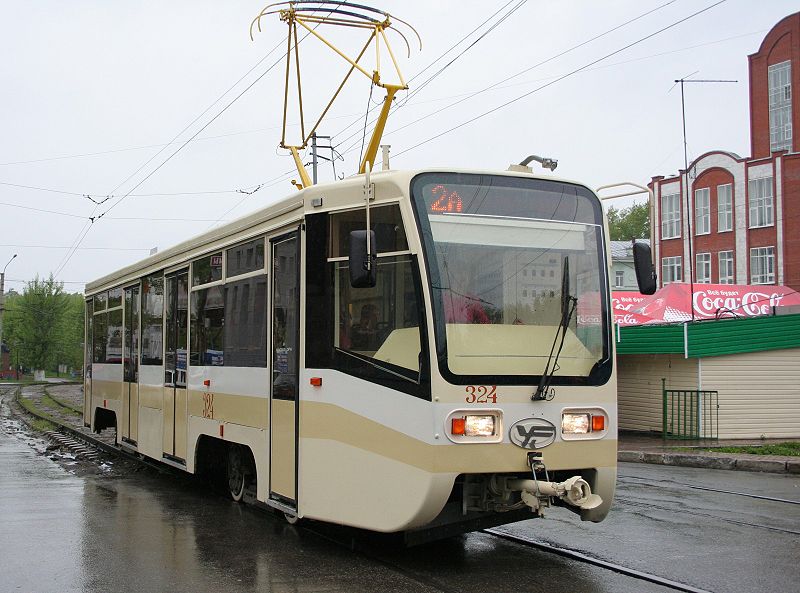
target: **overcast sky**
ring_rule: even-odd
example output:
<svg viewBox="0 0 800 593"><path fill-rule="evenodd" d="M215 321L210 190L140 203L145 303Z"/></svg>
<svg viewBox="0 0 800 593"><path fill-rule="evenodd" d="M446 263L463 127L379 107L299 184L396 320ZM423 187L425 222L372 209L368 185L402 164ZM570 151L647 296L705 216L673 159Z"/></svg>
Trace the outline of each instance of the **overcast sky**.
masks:
<svg viewBox="0 0 800 593"><path fill-rule="evenodd" d="M279 149L284 77L282 59L287 28L274 15L262 21L263 31L251 42L247 27L264 5L259 2L169 1L129 2L40 0L5 4L0 27L1 73L0 122L0 266L19 253L6 272L6 289L21 290L25 281L55 273L69 292L82 292L84 283L147 256L151 247L165 248L291 194L292 159ZM626 49L622 49L713 4L716 0L509 2L386 0L379 7L414 25L424 42L407 59L401 38L389 36L411 89L397 98L403 105L389 120L384 142L392 145L392 168L448 167L502 169L532 153L559 159L558 176L581 181L593 187L624 180L646 184L653 175L674 173L683 166L680 93L673 80L696 73L693 78L739 80L729 84L693 84L686 87L689 158L717 148L749 156L748 55L756 51L766 32L783 17L797 11L797 0L729 0ZM345 160L337 162L337 174L352 175L357 168L364 115L370 98L368 79L356 76L318 131L330 136ZM314 121L344 62L310 38L300 46L307 127ZM362 32L348 31L348 37L330 32L343 45L354 48ZM468 46L517 5L517 10L468 50ZM329 165L320 170L321 182L334 179ZM457 60L427 84L428 78L461 53ZM566 78L559 78L615 52L619 52ZM295 142L300 128L292 125L287 142ZM372 96L373 106L383 95L377 88ZM384 79L393 78L384 58ZM207 125L191 143L182 144ZM467 35L466 41L440 58ZM107 213L92 225L88 219Z"/></svg>

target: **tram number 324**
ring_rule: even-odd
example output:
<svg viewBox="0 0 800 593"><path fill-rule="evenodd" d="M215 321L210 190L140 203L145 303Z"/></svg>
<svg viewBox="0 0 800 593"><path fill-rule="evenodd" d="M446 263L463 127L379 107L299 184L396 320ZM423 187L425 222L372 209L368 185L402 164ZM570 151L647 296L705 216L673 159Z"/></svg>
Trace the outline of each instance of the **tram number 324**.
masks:
<svg viewBox="0 0 800 593"><path fill-rule="evenodd" d="M468 403L497 403L497 385L487 386L476 386L470 385L465 388L467 394L464 400Z"/></svg>

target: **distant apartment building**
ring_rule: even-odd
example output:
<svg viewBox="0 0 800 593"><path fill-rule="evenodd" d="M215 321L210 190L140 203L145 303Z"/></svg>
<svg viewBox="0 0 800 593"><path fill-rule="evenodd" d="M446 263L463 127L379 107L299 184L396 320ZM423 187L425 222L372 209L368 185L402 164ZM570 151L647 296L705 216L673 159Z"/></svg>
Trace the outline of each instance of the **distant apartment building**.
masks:
<svg viewBox="0 0 800 593"><path fill-rule="evenodd" d="M619 241L611 240L611 247L612 268L611 273L611 284L612 290L625 291L638 291L638 287L633 260L633 246L631 241ZM640 239L636 241L649 244L649 239Z"/></svg>
<svg viewBox="0 0 800 593"><path fill-rule="evenodd" d="M800 141L796 132L800 127L800 102L797 97L800 86L800 12L785 18L775 25L763 40L758 51L749 56L749 77L751 157L743 158L731 152L716 150L704 154L689 164L688 170L671 177L654 176L649 185L654 193L654 254L659 267L659 286L676 281L723 284L782 284L800 291Z"/></svg>

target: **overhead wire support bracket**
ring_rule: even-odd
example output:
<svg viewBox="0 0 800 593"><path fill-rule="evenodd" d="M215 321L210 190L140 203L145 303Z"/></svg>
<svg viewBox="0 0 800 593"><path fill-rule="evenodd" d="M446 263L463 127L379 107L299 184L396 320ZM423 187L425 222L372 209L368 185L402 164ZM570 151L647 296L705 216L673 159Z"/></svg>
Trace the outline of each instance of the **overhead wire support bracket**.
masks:
<svg viewBox="0 0 800 593"><path fill-rule="evenodd" d="M415 29L408 23L376 8L350 2L333 0L292 0L267 5L250 24L250 35L252 40L254 25L260 33L262 17L276 13L288 26L282 133L280 147L289 150L295 162L300 178L298 186L302 189L313 184L299 154L306 147L354 71L358 71L369 79L372 85L385 89L386 93L383 105L358 171L361 175L374 164L394 96L397 92L408 88L385 31L392 28L403 40L410 56L410 45L406 36L393 25L392 19L409 28L422 46L421 38ZM310 35L317 39L348 63L350 67L312 128L306 132L303 104L299 50L298 25ZM356 57L352 58L316 30L322 25L340 26L370 31L369 37ZM300 143L292 144L287 142L287 123L292 60L295 64L298 106L301 132ZM381 74L381 40L386 49L399 82L391 83L383 82ZM360 63L373 41L375 42L375 69L371 72Z"/></svg>

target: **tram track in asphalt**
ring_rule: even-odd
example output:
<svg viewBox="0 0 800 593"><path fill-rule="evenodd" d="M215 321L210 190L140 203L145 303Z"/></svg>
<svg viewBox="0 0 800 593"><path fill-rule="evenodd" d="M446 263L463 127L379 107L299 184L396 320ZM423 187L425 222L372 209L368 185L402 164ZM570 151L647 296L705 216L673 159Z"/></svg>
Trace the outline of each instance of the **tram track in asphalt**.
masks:
<svg viewBox="0 0 800 593"><path fill-rule="evenodd" d="M699 517L708 518L740 526L761 529L794 535L800 535L800 531L756 523L752 523L738 520L716 514L681 508L680 513L684 515L689 515ZM624 496L617 495L615 498L615 503L625 504L631 507L644 508L650 510L659 510L671 513L676 513L675 509L669 507L657 505L650 502L645 503L632 500Z"/></svg>
<svg viewBox="0 0 800 593"><path fill-rule="evenodd" d="M618 474L617 479L623 483L625 479L636 480L637 485L648 486L656 488L660 484L666 484L683 487L695 490L726 494L731 495L746 497L767 501L795 505L800 505L800 500L795 500L766 496L754 493L733 491L701 486L664 479L654 480L648 477Z"/></svg>
<svg viewBox="0 0 800 593"><path fill-rule="evenodd" d="M497 528L489 528L482 531L493 536L544 552L568 558L575 561L601 568L642 581L656 584L672 590L690 593L712 593L711 591L641 571L603 560L578 551L553 545L531 538L509 533Z"/></svg>

